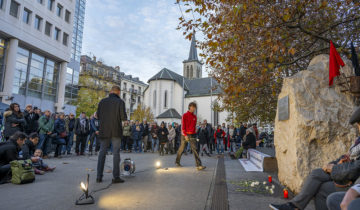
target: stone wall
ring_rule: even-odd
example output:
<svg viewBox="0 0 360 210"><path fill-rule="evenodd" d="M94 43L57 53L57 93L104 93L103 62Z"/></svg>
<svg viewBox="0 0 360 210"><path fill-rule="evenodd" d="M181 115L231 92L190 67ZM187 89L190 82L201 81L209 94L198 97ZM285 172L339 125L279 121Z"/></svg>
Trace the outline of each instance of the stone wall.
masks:
<svg viewBox="0 0 360 210"><path fill-rule="evenodd" d="M291 190L298 193L305 179L312 169L320 167L324 164L337 158L346 152L356 137L357 133L356 127L348 123L350 117L355 108L353 97L346 93L342 93L339 86L334 82L335 85L329 88L328 83L329 55L318 55L310 63L308 69L300 72L291 77L284 79L282 90L278 99L289 96L289 119L284 121L278 121L278 113L275 122L275 140L276 156L278 163L278 174L280 182L286 186ZM351 61L343 59L346 65L340 72L346 75L352 75Z"/></svg>

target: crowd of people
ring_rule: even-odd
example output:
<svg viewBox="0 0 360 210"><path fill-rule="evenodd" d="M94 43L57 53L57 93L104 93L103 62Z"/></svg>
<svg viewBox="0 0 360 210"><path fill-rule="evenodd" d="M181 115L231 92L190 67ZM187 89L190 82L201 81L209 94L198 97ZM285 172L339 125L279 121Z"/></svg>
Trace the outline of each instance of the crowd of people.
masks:
<svg viewBox="0 0 360 210"><path fill-rule="evenodd" d="M37 164L41 162L44 166L40 166L34 171L38 174L42 174L46 171L51 171L54 169L45 165L42 160L49 158L49 154L53 152L53 157L58 158L65 155L72 155L73 150L77 156L86 155L97 155L100 149L100 142L98 138L100 125L96 112L91 117L82 112L77 119L73 113L66 115L63 113L52 113L48 110L43 111L38 108L28 104L22 112L18 103L12 103L6 111L0 117L1 129L0 160L0 179L3 179L9 172L10 165L9 164L12 160L25 159L30 159ZM121 141L121 151L131 153L158 152L160 156L171 154L176 154L179 148L181 141L181 125L175 122L170 124L153 122L149 123L145 120L143 122L135 121L127 121L123 122L123 137ZM227 151L234 152L242 147L246 148L255 148L257 140L259 142L259 133L256 124L248 128L247 124L241 124L237 128L232 125L224 124L214 127L205 120L197 124L197 141L196 146L199 154L209 156L213 154L223 154ZM190 144L187 144L184 150L185 155L191 152ZM15 150L9 156L8 145L15 146ZM112 147L111 143L107 153L112 153ZM18 142L19 139L24 141L24 143Z"/></svg>

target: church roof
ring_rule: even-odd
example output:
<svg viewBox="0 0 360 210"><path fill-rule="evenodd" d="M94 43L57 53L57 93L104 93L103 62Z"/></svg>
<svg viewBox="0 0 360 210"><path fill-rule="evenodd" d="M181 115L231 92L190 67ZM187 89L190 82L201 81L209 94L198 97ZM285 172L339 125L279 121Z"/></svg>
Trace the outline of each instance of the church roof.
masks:
<svg viewBox="0 0 360 210"><path fill-rule="evenodd" d="M162 70L148 80L148 83L155 80L171 80L177 82L182 88L183 84L183 80L185 80L184 88L185 90L189 90L187 83L187 79L180 75L168 69L164 68Z"/></svg>
<svg viewBox="0 0 360 210"><path fill-rule="evenodd" d="M189 88L188 94L187 92L186 97L201 96L211 95L211 90L212 88L212 93L213 95L217 95L221 93L221 89L219 85L215 79L211 77L206 77L208 78L202 78L190 80L187 81L187 84Z"/></svg>
<svg viewBox="0 0 360 210"><path fill-rule="evenodd" d="M157 119L166 118L174 118L181 119L181 115L174 109L173 108L169 109L158 116L157 115Z"/></svg>

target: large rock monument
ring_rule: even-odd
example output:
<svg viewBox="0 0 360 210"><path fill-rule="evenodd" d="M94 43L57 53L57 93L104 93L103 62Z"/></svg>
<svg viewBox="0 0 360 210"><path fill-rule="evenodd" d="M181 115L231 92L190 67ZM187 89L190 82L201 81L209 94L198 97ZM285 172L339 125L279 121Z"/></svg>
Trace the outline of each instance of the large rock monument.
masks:
<svg viewBox="0 0 360 210"><path fill-rule="evenodd" d="M312 59L307 70L301 71L293 76L284 79L283 86L279 97L277 115L275 121L275 140L276 156L278 164L278 175L280 182L291 190L298 193L305 179L312 169L318 168L331 161L337 158L348 150L351 144L355 140L357 133L356 127L349 124L349 119L355 108L354 99L350 94L341 92L341 87L336 84L336 79L332 87L328 87L329 55L319 55ZM353 75L350 60L344 59L346 66L339 71L346 76Z"/></svg>

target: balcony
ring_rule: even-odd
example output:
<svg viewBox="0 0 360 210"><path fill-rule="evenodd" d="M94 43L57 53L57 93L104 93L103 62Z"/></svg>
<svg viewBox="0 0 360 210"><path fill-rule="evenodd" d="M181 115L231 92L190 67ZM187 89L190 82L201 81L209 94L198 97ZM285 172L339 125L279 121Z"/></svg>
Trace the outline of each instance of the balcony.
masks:
<svg viewBox="0 0 360 210"><path fill-rule="evenodd" d="M129 103L132 105L134 105L136 102L136 100L134 99L129 99Z"/></svg>
<svg viewBox="0 0 360 210"><path fill-rule="evenodd" d="M131 94L138 94L138 90L134 89L135 88L130 88L129 91Z"/></svg>

